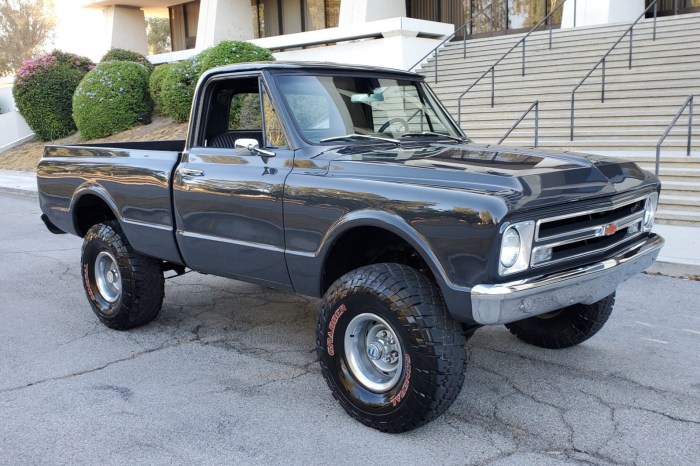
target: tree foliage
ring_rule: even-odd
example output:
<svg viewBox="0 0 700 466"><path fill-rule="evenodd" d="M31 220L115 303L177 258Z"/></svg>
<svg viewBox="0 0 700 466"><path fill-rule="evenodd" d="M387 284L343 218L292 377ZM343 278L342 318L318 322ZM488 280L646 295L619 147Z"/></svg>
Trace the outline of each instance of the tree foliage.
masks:
<svg viewBox="0 0 700 466"><path fill-rule="evenodd" d="M55 22L53 14L53 0L0 0L0 76L12 74L19 69L23 62L29 59L39 52L43 43L51 36Z"/></svg>
<svg viewBox="0 0 700 466"><path fill-rule="evenodd" d="M167 18L151 17L146 17L147 27L147 39L149 55L171 52L171 35L169 19Z"/></svg>

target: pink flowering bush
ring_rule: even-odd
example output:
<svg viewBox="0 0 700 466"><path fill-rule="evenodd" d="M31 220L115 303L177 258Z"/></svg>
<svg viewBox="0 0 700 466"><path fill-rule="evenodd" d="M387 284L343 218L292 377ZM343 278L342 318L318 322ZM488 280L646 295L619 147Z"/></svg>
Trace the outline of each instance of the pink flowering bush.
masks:
<svg viewBox="0 0 700 466"><path fill-rule="evenodd" d="M87 58L56 50L47 55L36 57L24 62L17 74L13 89L13 95L18 109L39 139L50 140L61 138L72 134L76 129L72 116L72 97L74 91L86 73L94 67L94 63Z"/></svg>

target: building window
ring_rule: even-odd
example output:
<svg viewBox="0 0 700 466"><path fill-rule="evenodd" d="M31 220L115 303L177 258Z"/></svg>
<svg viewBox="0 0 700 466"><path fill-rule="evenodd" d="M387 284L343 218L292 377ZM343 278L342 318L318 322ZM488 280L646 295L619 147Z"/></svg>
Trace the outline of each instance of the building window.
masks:
<svg viewBox="0 0 700 466"><path fill-rule="evenodd" d="M537 24L559 5L563 0L428 0L407 0L407 13L409 17L454 24L457 29L468 21L468 34L475 35L511 32L519 32L530 28ZM562 9L559 9L548 22L555 26L561 24Z"/></svg>
<svg viewBox="0 0 700 466"><path fill-rule="evenodd" d="M700 10L700 0L659 0L657 3L657 15L662 16L699 12ZM646 16L649 17L653 17L653 9L649 9ZM646 0L645 5L647 7L651 4L651 0Z"/></svg>
<svg viewBox="0 0 700 466"><path fill-rule="evenodd" d="M259 39L257 38L265 37L265 25L264 2L261 0L251 0L251 5L253 25L254 38Z"/></svg>
<svg viewBox="0 0 700 466"><path fill-rule="evenodd" d="M196 44L198 22L200 6L200 1L198 0L182 4L169 7L170 25L172 41L172 50L175 51L195 48Z"/></svg>
<svg viewBox="0 0 700 466"><path fill-rule="evenodd" d="M339 15L340 0L304 0L304 10L306 31L317 30L326 28L337 27Z"/></svg>
<svg viewBox="0 0 700 466"><path fill-rule="evenodd" d="M322 29L338 26L340 0L251 0L254 33L256 38L268 37Z"/></svg>

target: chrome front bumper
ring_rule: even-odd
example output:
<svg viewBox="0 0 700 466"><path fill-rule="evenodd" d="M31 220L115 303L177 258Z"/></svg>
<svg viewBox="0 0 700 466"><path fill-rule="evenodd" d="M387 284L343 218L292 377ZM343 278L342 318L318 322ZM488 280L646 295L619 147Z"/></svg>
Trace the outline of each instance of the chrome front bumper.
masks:
<svg viewBox="0 0 700 466"><path fill-rule="evenodd" d="M471 291L472 311L474 320L483 325L501 324L519 320L553 311L578 303L591 304L613 293L619 284L648 268L657 257L665 239L653 233L650 237L638 242L611 258L589 265L559 273L500 284L484 284L473 287Z"/></svg>

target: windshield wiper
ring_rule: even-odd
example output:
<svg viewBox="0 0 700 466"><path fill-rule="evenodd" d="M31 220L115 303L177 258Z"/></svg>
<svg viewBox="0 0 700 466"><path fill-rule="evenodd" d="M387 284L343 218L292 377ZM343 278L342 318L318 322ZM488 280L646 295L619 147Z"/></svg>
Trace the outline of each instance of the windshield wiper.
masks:
<svg viewBox="0 0 700 466"><path fill-rule="evenodd" d="M401 135L401 138L406 137L414 137L429 136L440 137L450 139L459 142L464 142L465 139L445 134L429 131L422 131L424 132L405 133Z"/></svg>
<svg viewBox="0 0 700 466"><path fill-rule="evenodd" d="M386 138L377 136L365 135L353 133L345 135L326 138L320 140L321 143L327 142L347 140L350 139L361 139L374 140L384 142L389 142L400 146L401 142L399 140L390 138Z"/></svg>

